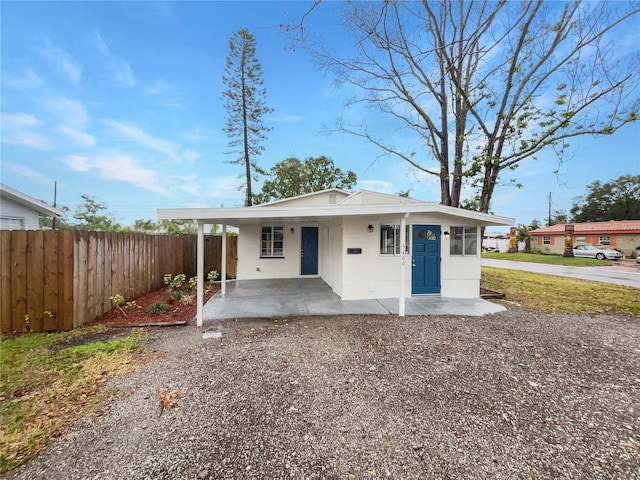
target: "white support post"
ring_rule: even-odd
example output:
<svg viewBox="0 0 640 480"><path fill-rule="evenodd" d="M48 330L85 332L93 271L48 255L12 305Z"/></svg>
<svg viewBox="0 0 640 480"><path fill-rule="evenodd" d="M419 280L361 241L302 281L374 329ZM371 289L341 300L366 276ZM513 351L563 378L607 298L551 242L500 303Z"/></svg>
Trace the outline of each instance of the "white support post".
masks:
<svg viewBox="0 0 640 480"><path fill-rule="evenodd" d="M204 224L200 221L198 221L197 242L197 280L198 278L197 287L197 313L196 318L198 327L202 327L203 323L204 280Z"/></svg>
<svg viewBox="0 0 640 480"><path fill-rule="evenodd" d="M222 233L222 237L221 260L221 296L225 297L226 293L226 276L227 268L226 259L227 253L227 225L223 223Z"/></svg>
<svg viewBox="0 0 640 480"><path fill-rule="evenodd" d="M401 251L400 262L400 272L399 305L399 317L405 317L405 290L406 270L405 268L407 255L405 250L406 238L406 221L409 216L408 212L401 218L400 231L400 247Z"/></svg>

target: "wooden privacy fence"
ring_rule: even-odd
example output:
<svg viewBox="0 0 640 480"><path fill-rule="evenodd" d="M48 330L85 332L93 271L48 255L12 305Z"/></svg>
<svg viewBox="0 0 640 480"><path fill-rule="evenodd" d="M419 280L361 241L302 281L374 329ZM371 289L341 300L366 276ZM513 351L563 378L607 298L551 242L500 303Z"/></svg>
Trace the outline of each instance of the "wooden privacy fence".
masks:
<svg viewBox="0 0 640 480"><path fill-rule="evenodd" d="M2 332L45 331L67 330L87 323L111 309L113 305L109 297L117 293L130 300L164 286L164 274L184 273L188 278L196 275L196 235L177 236L61 230L57 231L0 231L0 320ZM205 243L205 271L220 270L222 237L207 236ZM235 278L237 237L228 237L227 268L230 277Z"/></svg>

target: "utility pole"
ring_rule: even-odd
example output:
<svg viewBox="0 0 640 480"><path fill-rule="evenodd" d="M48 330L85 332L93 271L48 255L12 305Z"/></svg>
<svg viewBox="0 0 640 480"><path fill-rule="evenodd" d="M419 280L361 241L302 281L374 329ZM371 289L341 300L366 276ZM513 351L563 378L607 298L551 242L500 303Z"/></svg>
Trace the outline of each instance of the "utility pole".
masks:
<svg viewBox="0 0 640 480"><path fill-rule="evenodd" d="M54 208L57 208L57 181L54 181L54 195L53 204ZM56 217L54 214L52 221L52 229L55 230L56 228Z"/></svg>
<svg viewBox="0 0 640 480"><path fill-rule="evenodd" d="M549 192L548 199L548 226L551 226L551 218L552 200L552 192Z"/></svg>

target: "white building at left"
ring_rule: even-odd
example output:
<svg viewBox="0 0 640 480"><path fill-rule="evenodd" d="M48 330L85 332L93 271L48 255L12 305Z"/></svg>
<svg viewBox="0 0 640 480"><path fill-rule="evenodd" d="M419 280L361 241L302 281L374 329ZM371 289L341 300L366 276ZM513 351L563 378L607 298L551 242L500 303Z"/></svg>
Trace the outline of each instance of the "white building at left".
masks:
<svg viewBox="0 0 640 480"><path fill-rule="evenodd" d="M3 184L0 184L0 230L35 230L40 228L39 218L42 216L53 217L60 217L64 216L64 212L30 196Z"/></svg>

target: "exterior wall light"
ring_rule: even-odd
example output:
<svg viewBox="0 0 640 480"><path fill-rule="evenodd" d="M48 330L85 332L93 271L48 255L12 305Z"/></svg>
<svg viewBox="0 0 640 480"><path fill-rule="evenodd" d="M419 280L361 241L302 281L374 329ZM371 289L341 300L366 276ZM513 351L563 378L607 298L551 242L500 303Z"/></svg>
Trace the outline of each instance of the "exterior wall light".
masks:
<svg viewBox="0 0 640 480"><path fill-rule="evenodd" d="M374 226L370 224L368 226L368 231L372 233L373 231L374 233Z"/></svg>
<svg viewBox="0 0 640 480"><path fill-rule="evenodd" d="M294 232L294 230L293 226L290 230L291 234L295 233Z"/></svg>
<svg viewBox="0 0 640 480"><path fill-rule="evenodd" d="M445 238L449 238L450 237L450 233L449 231L445 231L443 234Z"/></svg>

